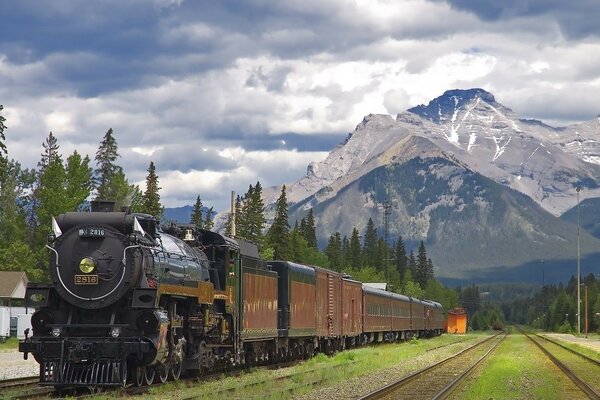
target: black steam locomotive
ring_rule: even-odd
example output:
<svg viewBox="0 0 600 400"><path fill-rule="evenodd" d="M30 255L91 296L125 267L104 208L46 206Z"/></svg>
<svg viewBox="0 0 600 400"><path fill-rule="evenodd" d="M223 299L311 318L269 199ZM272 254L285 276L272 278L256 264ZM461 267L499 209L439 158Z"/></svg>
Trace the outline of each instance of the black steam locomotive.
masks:
<svg viewBox="0 0 600 400"><path fill-rule="evenodd" d="M156 381L177 380L183 372L190 375L234 365L249 365L310 356L317 351L329 352L376 341L390 341L442 333L444 319L441 305L362 287L361 283L331 271L282 261L275 262L260 260L256 246L209 231L180 226L160 231L154 218L145 214L122 212L75 212L61 215L53 221L53 233L49 237L51 285L29 284L26 295L26 304L37 309L31 320L33 333L18 345L25 358L31 353L40 365L40 384L58 387L143 385Z"/></svg>

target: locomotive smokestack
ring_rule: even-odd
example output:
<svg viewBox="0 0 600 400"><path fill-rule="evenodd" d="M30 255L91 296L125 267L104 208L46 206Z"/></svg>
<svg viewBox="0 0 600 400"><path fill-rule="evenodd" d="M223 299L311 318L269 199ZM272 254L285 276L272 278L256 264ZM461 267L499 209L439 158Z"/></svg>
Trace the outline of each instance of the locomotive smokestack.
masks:
<svg viewBox="0 0 600 400"><path fill-rule="evenodd" d="M235 223L236 216L235 211L235 191L232 191L231 194L231 234L232 238L234 238L236 234Z"/></svg>

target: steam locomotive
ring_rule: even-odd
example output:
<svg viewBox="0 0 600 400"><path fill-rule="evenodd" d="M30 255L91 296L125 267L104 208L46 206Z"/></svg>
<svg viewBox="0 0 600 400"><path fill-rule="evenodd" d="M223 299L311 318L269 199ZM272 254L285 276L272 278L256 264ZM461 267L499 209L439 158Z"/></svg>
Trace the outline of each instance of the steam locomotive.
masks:
<svg viewBox="0 0 600 400"><path fill-rule="evenodd" d="M333 271L284 261L269 261L260 259L256 246L243 240L229 238L214 232L183 225L160 230L154 218L145 213L110 212L73 212L60 215L52 221L53 232L49 237L51 285L29 283L26 294L26 304L37 309L31 320L33 333L18 345L25 358L31 353L40 365L40 384L58 388L84 386L89 387L140 385L179 379L182 373L193 375L237 365L251 365L309 357L318 351L328 353L372 342L393 341L418 336L440 335L443 331L444 317L442 306L436 302L420 300L372 288Z"/></svg>

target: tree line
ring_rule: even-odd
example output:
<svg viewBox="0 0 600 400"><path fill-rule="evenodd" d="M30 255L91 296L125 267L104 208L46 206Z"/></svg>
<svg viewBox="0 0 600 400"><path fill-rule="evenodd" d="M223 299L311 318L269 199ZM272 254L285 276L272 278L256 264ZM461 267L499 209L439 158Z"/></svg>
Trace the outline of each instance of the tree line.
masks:
<svg viewBox="0 0 600 400"><path fill-rule="evenodd" d="M566 285L560 284L544 285L538 292L526 299L518 300L505 305L505 313L509 321L516 324L523 324L546 330L567 333L577 332L577 278L573 275ZM580 296L581 300L580 307L581 318L580 323L580 332L584 332L585 315L585 293L587 289L587 316L589 332L600 332L600 278L591 273L581 279Z"/></svg>

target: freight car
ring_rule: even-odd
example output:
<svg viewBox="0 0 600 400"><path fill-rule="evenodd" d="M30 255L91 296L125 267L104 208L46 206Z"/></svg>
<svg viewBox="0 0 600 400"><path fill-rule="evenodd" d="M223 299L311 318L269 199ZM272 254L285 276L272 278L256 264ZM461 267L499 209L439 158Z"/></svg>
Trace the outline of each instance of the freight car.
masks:
<svg viewBox="0 0 600 400"><path fill-rule="evenodd" d="M283 261L268 261L260 259L256 246L243 240L229 238L215 232L182 225L158 229L155 219L148 215L124 212L92 212L88 213L66 213L53 220L53 233L49 237L51 284L29 284L26 295L27 306L38 308L32 319L33 333L18 345L25 358L30 352L40 364L40 383L60 388L78 386L122 386L130 382L139 385L179 378L182 373L197 375L207 371L239 365L250 365L309 357L318 351L328 353L372 342L401 340L416 336L440 334L443 327L443 310L439 304L366 287L362 283L327 269Z"/></svg>

